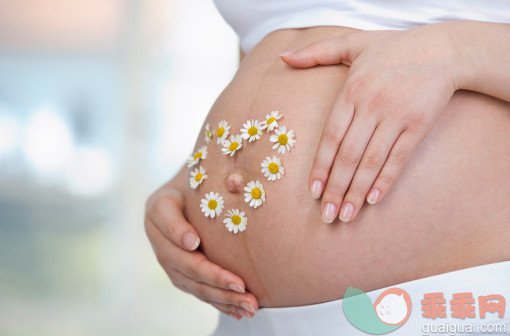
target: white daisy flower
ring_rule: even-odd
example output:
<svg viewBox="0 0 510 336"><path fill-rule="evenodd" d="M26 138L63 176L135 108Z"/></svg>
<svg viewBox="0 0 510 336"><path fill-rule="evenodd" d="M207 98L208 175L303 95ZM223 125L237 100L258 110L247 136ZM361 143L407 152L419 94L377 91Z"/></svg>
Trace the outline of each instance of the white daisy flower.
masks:
<svg viewBox="0 0 510 336"><path fill-rule="evenodd" d="M201 199L201 211L204 212L205 217L213 218L220 215L224 207L223 197L218 195L220 194L218 193L211 192L205 195L205 199Z"/></svg>
<svg viewBox="0 0 510 336"><path fill-rule="evenodd" d="M207 158L207 148L206 146L202 146L196 153L187 159L188 168L194 165L200 161L201 160L203 160Z"/></svg>
<svg viewBox="0 0 510 336"><path fill-rule="evenodd" d="M270 114L266 115L266 120L265 120L261 123L262 127L262 129L266 129L267 127L267 132L271 131L277 127L278 127L278 123L277 120L279 120L282 116L277 110L276 111L272 111Z"/></svg>
<svg viewBox="0 0 510 336"><path fill-rule="evenodd" d="M249 120L242 126L244 127L241 131L243 139L248 140L251 142L257 140L259 140L261 135L262 135L262 126L260 122L256 120Z"/></svg>
<svg viewBox="0 0 510 336"><path fill-rule="evenodd" d="M290 151L296 141L294 138L294 134L292 130L287 131L286 127L283 126L275 130L276 135L271 135L270 141L275 143L272 148L274 149L278 149L278 153L285 153L286 151Z"/></svg>
<svg viewBox="0 0 510 336"><path fill-rule="evenodd" d="M207 144L211 142L212 138L213 135L211 130L210 129L209 123L208 122L205 128L205 141Z"/></svg>
<svg viewBox="0 0 510 336"><path fill-rule="evenodd" d="M284 173L284 168L281 164L281 162L279 158L273 155L272 160L270 157L266 157L266 159L261 163L262 169L261 171L267 179L271 181L275 181L276 179L280 179Z"/></svg>
<svg viewBox="0 0 510 336"><path fill-rule="evenodd" d="M217 144L222 144L225 139L227 139L227 138L229 134L230 127L227 121L225 120L221 120L218 125L218 129L216 130L217 140Z"/></svg>
<svg viewBox="0 0 510 336"><path fill-rule="evenodd" d="M243 189L247 192L245 193L244 194L245 198L245 202L249 203L249 206L256 208L261 205L265 200L265 191L261 183L257 180L258 181L252 181L248 183L246 187Z"/></svg>
<svg viewBox="0 0 510 336"><path fill-rule="evenodd" d="M239 135L231 135L231 136L230 140L224 140L222 150L223 154L230 154L230 156L233 156L236 151L242 148L242 144L243 138Z"/></svg>
<svg viewBox="0 0 510 336"><path fill-rule="evenodd" d="M237 209L233 209L228 211L227 218L223 221L226 225L227 228L229 232L232 232L236 234L245 230L246 230L248 220L244 212L241 212Z"/></svg>
<svg viewBox="0 0 510 336"><path fill-rule="evenodd" d="M207 175L205 173L205 169L201 166L192 172L191 171L190 184L191 188L196 189L207 177Z"/></svg>

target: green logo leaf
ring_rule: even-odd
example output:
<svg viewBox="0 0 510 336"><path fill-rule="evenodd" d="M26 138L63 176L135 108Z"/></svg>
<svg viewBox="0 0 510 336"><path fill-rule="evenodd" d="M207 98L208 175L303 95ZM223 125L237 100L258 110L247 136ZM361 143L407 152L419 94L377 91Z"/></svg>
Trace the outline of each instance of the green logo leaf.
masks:
<svg viewBox="0 0 510 336"><path fill-rule="evenodd" d="M345 315L351 324L360 330L370 334L380 335L388 333L397 329L402 325L389 325L381 321L374 310L373 304L367 294L358 288L348 287L345 293L343 300L342 307Z"/></svg>

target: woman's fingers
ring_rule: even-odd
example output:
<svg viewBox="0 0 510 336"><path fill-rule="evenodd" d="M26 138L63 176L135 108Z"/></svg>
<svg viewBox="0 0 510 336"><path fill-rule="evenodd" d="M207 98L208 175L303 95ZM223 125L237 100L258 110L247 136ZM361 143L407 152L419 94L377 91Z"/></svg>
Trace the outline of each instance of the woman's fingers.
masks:
<svg viewBox="0 0 510 336"><path fill-rule="evenodd" d="M210 285L194 281L182 280L193 294L198 298L207 303L212 303L235 306L236 308L236 313L240 313L246 317L252 317L247 315L243 311L255 314L258 306L252 295L247 293L241 294L226 290L211 286Z"/></svg>
<svg viewBox="0 0 510 336"><path fill-rule="evenodd" d="M352 213L340 219L346 222L351 220L356 216L363 204L370 188L373 184L385 162L392 148L402 131L402 129L389 122L378 125L366 149L345 197L342 204L341 209L349 209L353 209ZM372 199L377 197L380 195L372 195ZM342 216L342 210L339 212Z"/></svg>
<svg viewBox="0 0 510 336"><path fill-rule="evenodd" d="M243 317L242 316L238 314L229 312L230 311L225 311L220 309L214 305L212 305L216 308L222 313L223 313L234 318L234 319L239 320Z"/></svg>
<svg viewBox="0 0 510 336"><path fill-rule="evenodd" d="M299 68L305 68L317 65L321 65L344 64L350 66L362 49L366 43L367 36L363 31L358 31L345 34L341 36L313 43L303 48L296 51L286 51L280 55L283 61L291 66Z"/></svg>
<svg viewBox="0 0 510 336"><path fill-rule="evenodd" d="M164 194L156 194L148 200L146 208L146 214L150 219L169 240L180 247L191 251L196 249L200 245L200 240L196 231L187 221L183 213L182 196L176 193L168 192Z"/></svg>
<svg viewBox="0 0 510 336"><path fill-rule="evenodd" d="M250 312L245 311L246 316L237 311L243 308L238 308L232 305L228 305L217 303L212 302L210 304L221 312L227 315L232 317L237 320L240 320L243 316L251 318L252 316Z"/></svg>
<svg viewBox="0 0 510 336"><path fill-rule="evenodd" d="M340 219L347 217L353 210L352 208L340 209L344 196L350 184L367 145L368 144L376 126L376 119L360 117L356 114L346 135L341 144L337 154L322 198L321 215L323 222L330 223L340 214Z"/></svg>
<svg viewBox="0 0 510 336"><path fill-rule="evenodd" d="M343 64L350 66L348 77L337 100L343 98L353 103L349 106L335 102L335 108L331 111L320 142L310 175L309 188L316 197L322 196L321 214L325 222L332 222L337 215L344 221L349 221L357 214L365 199L374 205L387 193L419 142L430 130L458 86L450 72L445 71L451 59L450 54L444 54L444 48L427 49L427 53L417 53L421 45L425 45L436 38L437 31L420 28L404 31L359 31L311 44L297 51L285 52L280 55L284 62L297 68L306 68L318 65ZM375 127L373 120L377 125L386 121L395 128L380 143L376 143L365 153L371 134ZM356 126L354 121L359 118L364 118L367 125ZM387 157L388 148L396 137L398 137ZM358 110L359 106L369 108L360 114ZM394 134L403 129L407 130L401 134ZM374 177L376 182L369 186ZM386 155L386 162L380 167ZM440 74L430 77L430 73ZM358 169L362 155L363 161ZM355 120L349 125L350 119Z"/></svg>
<svg viewBox="0 0 510 336"><path fill-rule="evenodd" d="M202 252L195 251L197 243L187 250L183 249L186 245L186 234L192 233L198 239L196 232L186 220L183 214L183 207L178 195L166 193L153 196L147 203L147 214L145 220L145 230L154 249L159 262L172 281L175 286L207 302L223 305L221 310L236 318L240 315L251 317L258 307L258 302L253 295L245 292L245 285L243 280L234 274L209 261ZM227 305L232 305L237 307L233 312L226 309Z"/></svg>
<svg viewBox="0 0 510 336"><path fill-rule="evenodd" d="M367 202L374 204L380 201L388 191L393 184L412 155L424 135L409 131L404 131L398 138L393 147L383 167L378 175L367 196Z"/></svg>
<svg viewBox="0 0 510 336"><path fill-rule="evenodd" d="M243 300L228 300L229 293L222 293L223 290L204 284L198 283L189 279L184 274L177 272L171 276L184 292L194 295L198 299L210 304L220 311L237 319L242 317L251 318L254 316L256 311L249 299Z"/></svg>
<svg viewBox="0 0 510 336"><path fill-rule="evenodd" d="M204 283L200 283L188 278L183 274L178 272L172 275L174 281L181 284L179 288L205 302L211 304L220 310L230 312L235 314L239 314L250 319L256 313L258 306L251 295L247 293L243 295L233 292L217 288Z"/></svg>
<svg viewBox="0 0 510 336"><path fill-rule="evenodd" d="M158 260L167 273L169 269L174 269L184 274L195 281L209 284L209 285L241 293L245 293L245 285L243 280L239 277L232 273L209 261L204 254L198 251L191 252L182 249L166 238L150 220L146 217L146 231L155 251Z"/></svg>
<svg viewBox="0 0 510 336"><path fill-rule="evenodd" d="M321 137L312 166L309 179L309 189L315 199L320 198L326 185L340 145L351 123L354 112L354 108L352 104L347 102L342 95L339 95L333 107L332 111L329 115L325 123Z"/></svg>
<svg viewBox="0 0 510 336"><path fill-rule="evenodd" d="M189 293L195 296L199 299L214 306L220 310L241 315L248 318L252 318L258 307L257 303L253 301L249 294L244 295L240 295L233 292L217 288L206 284L193 281L179 271L171 276L174 280L181 288L184 287L184 291Z"/></svg>
<svg viewBox="0 0 510 336"><path fill-rule="evenodd" d="M222 312L239 320L243 317L249 318L253 318L254 314L249 312L246 310L242 308L237 307L233 305L227 304L225 304L214 302L209 303Z"/></svg>

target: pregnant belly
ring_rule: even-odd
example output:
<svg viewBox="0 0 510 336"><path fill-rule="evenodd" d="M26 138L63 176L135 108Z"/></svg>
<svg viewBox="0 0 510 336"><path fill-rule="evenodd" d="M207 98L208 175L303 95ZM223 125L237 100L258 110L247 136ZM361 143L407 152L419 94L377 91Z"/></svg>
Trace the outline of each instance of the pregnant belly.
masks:
<svg viewBox="0 0 510 336"><path fill-rule="evenodd" d="M202 239L201 248L212 261L241 276L262 307L289 306L317 303L341 298L349 285L366 291L461 268L510 259L509 201L510 195L510 105L487 96L465 92L456 93L430 134L423 140L392 189L382 201L374 206L366 204L356 219L349 223L324 224L320 218L320 201L313 199L308 190L308 176L325 119L349 69L343 66L316 67L304 70L292 69L281 62L277 55L285 49L295 49L314 41L345 33L347 29L335 27L324 27L301 30L282 30L269 35L247 56L233 80L217 100L205 122L213 129L213 140L206 145L203 129L194 149L207 145L208 157L189 169L188 175L200 165L206 170L207 178L196 188L186 190L186 215ZM230 124L230 134L240 134L245 122L252 119L262 121L272 110L278 110L282 116L278 124L294 131L296 142L289 152L278 153L270 139L271 132L264 131L260 139L252 142L244 141L242 147L231 156L223 154L215 133L220 121L225 120ZM223 212L214 218L205 217L201 209L201 201L208 192L220 193L224 202ZM265 202L255 209L246 202L243 188L251 181L260 181L265 192ZM223 221L231 208L243 211L247 220L246 231L230 233ZM274 155L280 159L285 172L280 178L270 182L261 170L261 162Z"/></svg>

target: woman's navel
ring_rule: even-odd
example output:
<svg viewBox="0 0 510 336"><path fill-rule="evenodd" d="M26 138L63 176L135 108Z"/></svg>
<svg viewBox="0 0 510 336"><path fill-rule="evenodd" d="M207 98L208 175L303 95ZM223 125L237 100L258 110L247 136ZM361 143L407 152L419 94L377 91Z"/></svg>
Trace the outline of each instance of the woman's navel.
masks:
<svg viewBox="0 0 510 336"><path fill-rule="evenodd" d="M245 184L245 178L244 174L241 170L237 169L228 173L228 174L225 179L225 185L227 190L232 193L238 193L242 192Z"/></svg>

